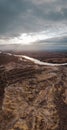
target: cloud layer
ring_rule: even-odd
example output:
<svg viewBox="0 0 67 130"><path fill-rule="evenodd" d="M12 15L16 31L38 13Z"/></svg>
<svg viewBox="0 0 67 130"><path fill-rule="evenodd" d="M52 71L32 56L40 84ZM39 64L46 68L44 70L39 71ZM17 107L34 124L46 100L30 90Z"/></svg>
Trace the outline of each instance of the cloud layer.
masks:
<svg viewBox="0 0 67 130"><path fill-rule="evenodd" d="M67 44L67 0L0 0L0 44L5 43L22 43L20 42L24 43L25 42L26 44L26 39L28 43L35 42L35 44L38 40L38 43L44 43L48 41L48 43L51 43L52 41L52 45L54 43L65 44L63 43ZM59 39L57 41L56 38L57 38ZM59 38L57 37L61 37ZM49 40L46 40L47 39Z"/></svg>
<svg viewBox="0 0 67 130"><path fill-rule="evenodd" d="M22 33L27 32L39 31L44 30L47 28L48 28L53 25L58 26L58 24L62 25L63 23L65 24L67 20L67 1L65 0L36 0L32 1L34 0L0 0L0 34L2 35L6 34L7 35L9 34L11 36L16 35L22 32Z"/></svg>

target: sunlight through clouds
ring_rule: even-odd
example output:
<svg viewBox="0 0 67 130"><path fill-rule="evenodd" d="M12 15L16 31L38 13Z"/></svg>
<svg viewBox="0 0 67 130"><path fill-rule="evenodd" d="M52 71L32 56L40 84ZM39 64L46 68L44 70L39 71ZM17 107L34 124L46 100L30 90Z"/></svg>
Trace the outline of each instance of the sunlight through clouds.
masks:
<svg viewBox="0 0 67 130"><path fill-rule="evenodd" d="M19 36L7 39L0 39L0 44L5 44L3 43L10 44L16 44L29 45L33 43L36 43L40 41L44 40L44 41L58 38L61 37L59 38L67 36L67 28L64 24L63 26L60 26L52 27L47 30L46 30L39 32L25 33L20 34ZM48 42L47 44L49 44Z"/></svg>

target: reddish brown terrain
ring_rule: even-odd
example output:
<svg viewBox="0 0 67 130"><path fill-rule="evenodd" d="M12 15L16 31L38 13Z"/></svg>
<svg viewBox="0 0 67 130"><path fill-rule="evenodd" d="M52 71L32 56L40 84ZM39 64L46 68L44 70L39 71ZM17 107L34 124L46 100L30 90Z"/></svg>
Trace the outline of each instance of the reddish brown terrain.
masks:
<svg viewBox="0 0 67 130"><path fill-rule="evenodd" d="M67 62L67 52L47 52L41 51L35 52L37 51L33 52L28 52L30 51L26 52L25 51L23 52L17 52L16 54L26 55L40 60L45 62L54 63L63 63Z"/></svg>
<svg viewBox="0 0 67 130"><path fill-rule="evenodd" d="M28 60L23 58L22 61L19 58L12 55L11 56L7 54L0 53L0 130L67 130L67 65L62 66L46 66L34 64L34 63ZM49 55L49 53L41 55L41 52L39 56L39 54L35 55L32 54L28 56L34 57L46 62L57 63L63 63L67 62L67 53L63 53L59 55L60 54L55 53L54 55L52 54Z"/></svg>

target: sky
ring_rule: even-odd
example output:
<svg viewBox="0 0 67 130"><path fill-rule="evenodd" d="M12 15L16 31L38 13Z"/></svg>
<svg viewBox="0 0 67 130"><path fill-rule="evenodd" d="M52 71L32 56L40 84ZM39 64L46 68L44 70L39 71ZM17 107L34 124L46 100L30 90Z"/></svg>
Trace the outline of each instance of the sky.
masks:
<svg viewBox="0 0 67 130"><path fill-rule="evenodd" d="M56 48L63 49L67 50L67 0L0 0L0 45L8 45L16 44L20 45L20 44L26 47L31 46L36 46L33 48L41 48L41 46L45 48Z"/></svg>

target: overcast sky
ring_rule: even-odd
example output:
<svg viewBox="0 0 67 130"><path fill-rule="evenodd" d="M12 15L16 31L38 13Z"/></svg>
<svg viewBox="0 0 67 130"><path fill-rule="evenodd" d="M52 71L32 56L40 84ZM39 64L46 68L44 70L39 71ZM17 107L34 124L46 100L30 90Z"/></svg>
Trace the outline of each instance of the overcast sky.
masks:
<svg viewBox="0 0 67 130"><path fill-rule="evenodd" d="M0 0L0 44L21 44L38 44L53 45L58 46L58 44L61 48L62 44L66 49L67 45L67 0Z"/></svg>

